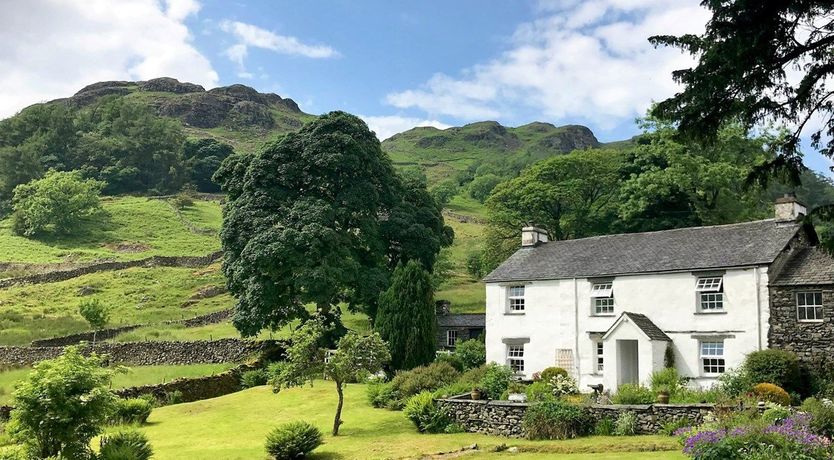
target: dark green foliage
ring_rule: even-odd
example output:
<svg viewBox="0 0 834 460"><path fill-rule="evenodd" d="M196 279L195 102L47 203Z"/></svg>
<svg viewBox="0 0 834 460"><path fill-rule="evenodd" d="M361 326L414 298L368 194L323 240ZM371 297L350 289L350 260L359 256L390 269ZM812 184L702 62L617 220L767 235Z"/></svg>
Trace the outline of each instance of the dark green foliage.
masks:
<svg viewBox="0 0 834 460"><path fill-rule="evenodd" d="M459 356L458 356L453 353L438 353L435 359L435 362L443 362L447 363L460 372L464 371L464 366Z"/></svg>
<svg viewBox="0 0 834 460"><path fill-rule="evenodd" d="M814 398L808 398L803 403L800 410L811 415L811 428L815 433L826 437L830 439L834 436L834 406L829 402L824 402Z"/></svg>
<svg viewBox="0 0 834 460"><path fill-rule="evenodd" d="M675 357L675 352L674 347L670 342L666 347L664 351L664 367L673 369L676 368Z"/></svg>
<svg viewBox="0 0 834 460"><path fill-rule="evenodd" d="M90 456L90 440L101 432L116 405L116 398L108 388L113 373L103 367L103 359L95 355L85 358L77 347L68 347L60 357L36 363L28 378L19 384L14 393L14 409L10 425L7 429L15 440L26 445L28 452L37 458L56 456L82 459Z"/></svg>
<svg viewBox="0 0 834 460"><path fill-rule="evenodd" d="M423 269L417 261L410 260L406 265L399 264L394 271L390 287L381 295L376 319L373 327L388 344L391 352L391 368L396 370L409 369L432 362L435 358L436 336L437 332L431 275Z"/></svg>
<svg viewBox="0 0 834 460"><path fill-rule="evenodd" d="M220 191L219 185L212 180L212 177L219 168L222 162L229 156L234 154L234 150L230 145L211 139L188 139L184 142L183 149L183 159L190 175L189 179L199 192L216 192Z"/></svg>
<svg viewBox="0 0 834 460"><path fill-rule="evenodd" d="M480 250L474 250L467 255L466 262L466 267L467 273L474 277L478 279L482 278L486 274L484 273L483 252Z"/></svg>
<svg viewBox="0 0 834 460"><path fill-rule="evenodd" d="M29 145L14 147L0 147L0 164L9 165L0 169L0 202L11 200L13 191L16 186L27 183L33 180L40 178L44 172L44 168L40 161L40 157L34 146Z"/></svg>
<svg viewBox="0 0 834 460"><path fill-rule="evenodd" d="M730 369L719 377L719 387L722 392L733 398L743 395L751 391L754 383L750 375L743 366L736 369Z"/></svg>
<svg viewBox="0 0 834 460"><path fill-rule="evenodd" d="M148 400L139 398L133 399L119 399L116 404L114 413L112 416L111 421L116 424L144 424L152 412L153 406Z"/></svg>
<svg viewBox="0 0 834 460"><path fill-rule="evenodd" d="M144 434L138 431L125 431L107 435L102 437L100 443L100 453L98 458L101 460L149 460L153 455L153 450L148 440Z"/></svg>
<svg viewBox="0 0 834 460"><path fill-rule="evenodd" d="M240 380L242 388L252 388L257 386L266 385L269 379L269 375L266 369L255 369L253 370L246 371L241 374Z"/></svg>
<svg viewBox="0 0 834 460"><path fill-rule="evenodd" d="M553 389L548 382L542 380L538 381L535 381L526 388L526 393L528 401L533 402L555 399L553 393Z"/></svg>
<svg viewBox="0 0 834 460"><path fill-rule="evenodd" d="M454 196L458 193L458 185L456 181L452 180L447 180L439 183L432 187L429 192L437 203L441 206L445 206L450 200Z"/></svg>
<svg viewBox="0 0 834 460"><path fill-rule="evenodd" d="M571 439L589 434L594 427L593 419L583 408L560 401L550 400L530 405L525 414L523 424L529 439L537 440L542 439Z"/></svg>
<svg viewBox="0 0 834 460"><path fill-rule="evenodd" d="M318 118L301 129L265 146L258 154L246 156L230 155L214 177L228 194L221 237L224 251L224 269L230 291L237 297L234 325L246 336L254 335L264 328L280 327L292 319L306 317L305 303L314 303L323 311L343 302L353 309L363 309L373 317L380 294L387 286L389 273L400 261L417 260L425 267L432 267L440 248L451 243L451 230L444 226L440 209L418 180L403 180L397 175L375 136L359 118L341 112L334 112Z"/></svg>
<svg viewBox="0 0 834 460"><path fill-rule="evenodd" d="M567 377L569 376L567 370L559 367L549 367L540 372L539 377L542 381L546 383L551 383L552 379L558 376Z"/></svg>
<svg viewBox="0 0 834 460"><path fill-rule="evenodd" d="M482 203L487 199L497 185L502 182L502 179L496 175L492 173L476 177L468 186L469 193L471 197Z"/></svg>
<svg viewBox="0 0 834 460"><path fill-rule="evenodd" d="M616 393L612 398L612 402L616 404L649 404L654 403L656 398L652 390L643 386L636 384L624 384L619 386Z"/></svg>
<svg viewBox="0 0 834 460"><path fill-rule="evenodd" d="M446 362L434 362L434 363L398 373L391 381L382 386L372 404L376 407L384 407L396 410L401 410L409 398L422 392L431 392L454 383L461 374Z"/></svg>
<svg viewBox="0 0 834 460"><path fill-rule="evenodd" d="M753 384L766 383L770 383L779 386L789 392L797 392L801 390L799 361L794 353L787 351L775 349L766 349L748 354L743 365L749 376Z"/></svg>
<svg viewBox="0 0 834 460"><path fill-rule="evenodd" d="M418 431L428 433L437 433L444 432L451 422L448 416L441 410L438 407L431 392L422 392L408 399L403 410L404 415L417 427Z"/></svg>
<svg viewBox="0 0 834 460"><path fill-rule="evenodd" d="M83 231L83 224L95 218L104 217L99 195L104 184L98 181L82 179L80 172L58 172L50 171L45 177L18 186L14 189L13 208L14 229L17 234L29 237L50 234L60 235Z"/></svg>
<svg viewBox="0 0 834 460"><path fill-rule="evenodd" d="M487 398L496 400L500 398L503 393L507 390L512 379L513 373L508 366L491 363L487 365L484 375L479 383L479 387Z"/></svg>
<svg viewBox="0 0 834 460"><path fill-rule="evenodd" d="M613 436L615 433L615 424L614 420L608 417L603 417L597 421L594 427L593 434L597 436Z"/></svg>
<svg viewBox="0 0 834 460"><path fill-rule="evenodd" d="M182 392L179 390L174 390L165 394L165 405L173 405L183 403L184 399Z"/></svg>
<svg viewBox="0 0 834 460"><path fill-rule="evenodd" d="M485 343L479 339L471 339L459 342L458 342L453 353L461 362L463 366L463 370L477 368L485 364L486 360L486 354Z"/></svg>
<svg viewBox="0 0 834 460"><path fill-rule="evenodd" d="M266 444L266 449L271 458L278 460L293 460L307 457L311 452L323 443L323 437L321 431L314 426L306 422L300 421L295 421L280 425L274 429L267 435Z"/></svg>

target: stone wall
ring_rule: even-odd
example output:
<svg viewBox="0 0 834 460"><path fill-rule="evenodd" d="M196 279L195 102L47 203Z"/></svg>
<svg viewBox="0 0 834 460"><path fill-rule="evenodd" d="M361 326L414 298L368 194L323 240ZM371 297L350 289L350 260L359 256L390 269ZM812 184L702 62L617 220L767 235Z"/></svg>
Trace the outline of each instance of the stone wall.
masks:
<svg viewBox="0 0 834 460"><path fill-rule="evenodd" d="M222 257L222 251L217 251L205 256L153 256L148 258L130 261L104 262L92 264L68 270L61 270L35 274L0 280L0 288L5 288L16 285L49 283L62 281L89 274L106 271L121 270L137 267L201 267L213 263Z"/></svg>
<svg viewBox="0 0 834 460"><path fill-rule="evenodd" d="M810 286L770 286L770 311L768 341L768 347L792 351L801 359L807 362L834 354L834 292L834 285L812 285ZM823 320L819 322L800 322L797 318L796 292L823 291Z"/></svg>
<svg viewBox="0 0 834 460"><path fill-rule="evenodd" d="M468 432L515 437L522 437L526 434L521 424L529 404L504 401L472 401L467 394L451 398L438 400L437 404L451 418ZM706 415L714 410L714 406L710 404L665 405L653 404L651 405L593 405L586 408L595 420L606 418L616 419L622 412L632 412L636 414L639 434L651 434L658 433L666 423L686 418L692 425L700 424Z"/></svg>
<svg viewBox="0 0 834 460"><path fill-rule="evenodd" d="M115 343L99 343L95 345L83 345L83 352L108 355L111 362L137 365L187 364L241 362L258 352L267 351L274 354L276 349L283 349L283 343L276 341L253 341L229 338L211 341L205 340L201 341L181 342L159 341ZM0 350L0 365L13 366L28 366L45 359L55 358L62 353L63 347L18 347L2 346Z"/></svg>
<svg viewBox="0 0 834 460"><path fill-rule="evenodd" d="M152 395L161 403L165 403L170 393L179 392L181 397L180 402L191 402L223 396L242 390L240 379L241 374L246 371L256 369L256 366L245 364L224 372L213 375L191 378L181 378L164 383L117 389L113 392L121 398L135 398L145 395Z"/></svg>

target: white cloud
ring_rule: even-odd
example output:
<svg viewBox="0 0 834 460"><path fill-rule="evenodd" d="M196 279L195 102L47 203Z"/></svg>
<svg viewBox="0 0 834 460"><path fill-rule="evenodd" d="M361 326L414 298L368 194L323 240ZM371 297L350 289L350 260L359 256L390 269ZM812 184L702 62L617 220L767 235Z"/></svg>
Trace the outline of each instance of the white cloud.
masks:
<svg viewBox="0 0 834 460"><path fill-rule="evenodd" d="M280 54L295 55L317 59L337 57L339 53L328 45L311 45L303 43L296 37L280 35L254 25L236 21L224 21L219 25L222 31L232 34L239 42L225 50L224 54L238 66L238 76L245 78L253 78L252 74L245 70L245 60L248 54L248 48L252 47L270 50Z"/></svg>
<svg viewBox="0 0 834 460"><path fill-rule="evenodd" d="M123 0L116 7L108 0L32 0L25 2L3 2L0 11L0 70L0 118L9 116L32 103L68 96L87 84L104 80L134 80L168 76L210 87L217 85L218 76L207 59L193 46L190 33L183 21L200 8L198 2L185 0L167 0L164 5L156 0Z"/></svg>
<svg viewBox="0 0 834 460"><path fill-rule="evenodd" d="M588 119L605 128L643 114L652 102L672 95L677 88L671 77L671 71L692 65L691 58L673 49L655 49L646 41L649 36L659 34L699 33L710 16L695 0L616 0L554 1L542 0L537 7L542 16L534 21L520 25L507 45L507 50L493 60L463 70L458 78L438 73L420 87L390 94L385 98L389 104L402 109L416 108L425 111L431 117L450 116L466 120L512 117L515 111L532 110L552 119Z"/></svg>
<svg viewBox="0 0 834 460"><path fill-rule="evenodd" d="M399 116L394 115L390 116L371 116L359 115L368 125L370 129L376 133L378 139L384 140L398 133L417 127L431 126L441 129L445 129L451 126L437 120L433 120Z"/></svg>

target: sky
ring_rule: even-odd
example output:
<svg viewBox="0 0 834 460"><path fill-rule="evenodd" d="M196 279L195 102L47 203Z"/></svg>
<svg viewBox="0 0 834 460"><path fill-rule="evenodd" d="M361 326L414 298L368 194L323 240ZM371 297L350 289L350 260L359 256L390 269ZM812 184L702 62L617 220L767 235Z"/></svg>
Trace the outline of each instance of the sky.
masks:
<svg viewBox="0 0 834 460"><path fill-rule="evenodd" d="M313 1L249 0L0 0L0 118L7 117L33 103L68 96L87 84L105 80L139 80L168 76L209 88L239 83L294 99L305 112L318 114L341 109L361 116L381 139L417 126L449 127L489 119L513 127L534 121L587 125L601 141L621 140L640 133L635 121L653 102L665 99L680 89L671 79L671 71L691 66L691 58L674 49L654 49L646 39L655 34L701 33L710 14L695 0L321 0ZM831 176L831 161L806 147L806 164Z"/></svg>

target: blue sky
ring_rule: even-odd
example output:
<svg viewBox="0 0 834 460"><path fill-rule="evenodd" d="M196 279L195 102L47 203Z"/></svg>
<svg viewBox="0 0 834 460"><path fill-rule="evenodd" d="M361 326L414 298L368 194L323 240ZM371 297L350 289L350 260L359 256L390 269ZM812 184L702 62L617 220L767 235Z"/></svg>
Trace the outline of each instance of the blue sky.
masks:
<svg viewBox="0 0 834 460"><path fill-rule="evenodd" d="M306 112L321 113L337 109L359 114L383 138L418 125L453 126L491 118L511 127L535 121L588 125L602 141L625 139L639 132L633 120L644 113L653 100L661 100L678 90L669 72L691 64L691 59L672 49L653 49L645 39L652 34L700 33L709 14L694 0L507 0L410 1L332 0L327 1L205 0L34 0L0 5L0 38L5 44L0 53L0 117L8 116L31 103L69 95L90 82L112 79L134 80L170 76L209 87L240 83L295 99ZM826 173L830 161L807 148L807 164Z"/></svg>

